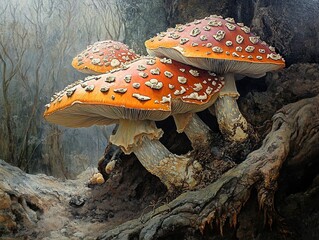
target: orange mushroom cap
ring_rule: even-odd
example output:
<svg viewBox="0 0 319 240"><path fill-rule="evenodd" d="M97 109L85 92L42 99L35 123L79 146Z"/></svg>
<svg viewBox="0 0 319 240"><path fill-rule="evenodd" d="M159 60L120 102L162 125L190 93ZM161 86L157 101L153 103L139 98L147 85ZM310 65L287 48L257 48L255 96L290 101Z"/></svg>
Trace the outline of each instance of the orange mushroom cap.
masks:
<svg viewBox="0 0 319 240"><path fill-rule="evenodd" d="M75 57L72 62L72 66L79 71L84 73L93 74L98 74L105 73L113 69L121 66L121 64L126 63L139 57L139 55L137 54L125 44L117 41L109 40L97 42L92 45L88 46L87 49L82 52Z"/></svg>
<svg viewBox="0 0 319 240"><path fill-rule="evenodd" d="M257 36L251 33L249 27L245 26L241 23L235 23L234 18L226 18L224 19L220 16L213 15L203 19L194 21L183 25L178 25L174 28L169 29L146 41L145 46L150 54L161 57L165 56L197 67L221 73L229 72L240 73L246 75L260 75L267 71L276 70L285 66L284 60L280 55L276 53L274 48L268 45ZM261 67L258 69L257 65L267 65L267 68ZM246 63L250 63L255 66L252 68ZM236 66L230 66L229 60L232 65L237 64ZM223 65L225 62L225 68Z"/></svg>
<svg viewBox="0 0 319 240"><path fill-rule="evenodd" d="M50 122L70 127L82 127L86 126L116 123L118 119L146 120L163 120L172 114L201 111L211 105L215 99L213 96L220 91L224 84L223 78L219 77L215 74L205 70L197 69L188 65L164 58L143 57L122 68L114 70L106 74L88 77L83 82L81 80L70 85L60 92L55 94L50 104L47 104L44 114L45 119Z"/></svg>

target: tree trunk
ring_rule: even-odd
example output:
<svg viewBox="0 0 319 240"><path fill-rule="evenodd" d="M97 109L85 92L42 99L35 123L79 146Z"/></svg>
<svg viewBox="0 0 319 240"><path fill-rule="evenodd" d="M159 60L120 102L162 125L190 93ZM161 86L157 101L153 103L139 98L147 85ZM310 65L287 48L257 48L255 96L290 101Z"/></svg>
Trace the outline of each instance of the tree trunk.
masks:
<svg viewBox="0 0 319 240"><path fill-rule="evenodd" d="M248 155L246 160L223 175L220 179L204 188L197 191L184 193L171 202L156 209L156 210L145 215L141 218L129 221L104 234L98 239L154 239L163 238L172 235L172 232L182 229L194 228L203 232L206 226L214 222L218 224L222 234L224 224L228 220L231 226L235 226L239 215L242 208L250 196L252 189L256 188L258 195L258 201L260 206L265 212L268 223L271 224L274 211L274 194L277 189L277 182L281 167L288 155L292 161L302 161L310 155L314 155L319 153L319 149L312 146L318 146L319 140L319 96L307 99L285 106L274 115L272 129L263 142L262 146L257 150Z"/></svg>

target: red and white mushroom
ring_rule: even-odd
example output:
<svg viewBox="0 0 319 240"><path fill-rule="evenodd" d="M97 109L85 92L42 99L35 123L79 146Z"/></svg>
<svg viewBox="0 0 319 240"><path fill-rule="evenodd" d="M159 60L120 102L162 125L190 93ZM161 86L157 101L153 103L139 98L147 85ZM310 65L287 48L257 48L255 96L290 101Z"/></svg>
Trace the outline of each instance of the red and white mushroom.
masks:
<svg viewBox="0 0 319 240"><path fill-rule="evenodd" d="M196 173L202 169L200 164L186 156L178 156L173 154L158 140L163 134L162 130L157 128L154 121L162 120L171 115L180 114L189 114L205 109L213 104L224 84L223 80L207 71L198 69L166 58L161 59L149 57L145 57L132 62L123 68L114 70L106 74L88 77L83 81L79 81L67 87L55 96L47 106L44 115L45 119L50 122L68 127L87 127L93 125L105 125L118 123L119 127L116 133L109 140L116 145L121 146L122 150L127 154L134 152L138 159L148 171L159 177L168 188L179 187L192 188L197 184ZM186 122L182 120L179 124L177 116L177 125L183 126L190 125L195 121ZM194 132L200 130L195 128Z"/></svg>
<svg viewBox="0 0 319 240"><path fill-rule="evenodd" d="M244 141L247 137L247 131L248 125L246 120L239 111L236 100L239 96L236 87L234 75L241 76L260 77L266 74L266 72L277 70L285 66L285 62L283 58L275 52L275 48L268 45L257 36L250 32L250 28L241 23L235 23L233 18L224 18L220 16L213 15L203 19L194 21L183 25L178 25L174 28L169 29L146 41L145 43L147 50L151 55L161 57L166 57L203 69L209 70L221 74L225 77L225 86L220 93L220 96L216 102L216 114L220 129L227 137L234 141Z"/></svg>
<svg viewBox="0 0 319 240"><path fill-rule="evenodd" d="M123 64L127 63L135 59L141 57L137 54L125 44L117 41L109 40L100 41L88 46L86 50L83 51L74 58L72 62L72 66L79 71L84 73L93 74L98 74L105 73L111 70L119 67Z"/></svg>
<svg viewBox="0 0 319 240"><path fill-rule="evenodd" d="M137 54L125 44L121 42L109 40L102 41L96 42L88 47L74 58L72 62L72 66L76 69L81 72L90 74L95 75L106 73L114 69L118 68L124 64L127 64L131 61L140 57L138 54ZM117 160L115 159L106 159L103 161L109 161L104 170L106 174L110 174L114 167ZM96 174L91 179L90 183L96 182ZM113 131L119 127L116 125ZM109 143L107 147L108 148L111 143Z"/></svg>

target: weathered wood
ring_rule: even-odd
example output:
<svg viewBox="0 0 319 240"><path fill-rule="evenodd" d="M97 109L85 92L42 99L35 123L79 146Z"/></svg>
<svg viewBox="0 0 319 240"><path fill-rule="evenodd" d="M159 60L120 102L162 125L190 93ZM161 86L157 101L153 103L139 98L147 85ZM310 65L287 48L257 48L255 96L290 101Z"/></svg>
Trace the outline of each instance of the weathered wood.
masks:
<svg viewBox="0 0 319 240"><path fill-rule="evenodd" d="M276 113L272 119L273 123L271 131L265 138L261 147L257 150L248 155L246 160L223 175L220 179L204 188L197 191L189 192L184 193L171 202L156 209L156 210L145 215L141 218L129 221L106 233L97 239L154 239L167 236L178 229L183 228L193 228L203 231L206 225L215 222L220 226L221 231L228 218L231 225L235 225L237 221L237 217L241 209L248 199L253 188L257 190L260 207L264 209L267 214L267 221L271 224L274 205L274 194L277 188L277 181L281 167L286 159L302 159L297 156L303 155L303 159L307 158L307 154L318 154L319 148L314 149L310 146L316 146L319 141L319 96L316 97L302 100L285 106ZM311 152L306 150L312 148Z"/></svg>

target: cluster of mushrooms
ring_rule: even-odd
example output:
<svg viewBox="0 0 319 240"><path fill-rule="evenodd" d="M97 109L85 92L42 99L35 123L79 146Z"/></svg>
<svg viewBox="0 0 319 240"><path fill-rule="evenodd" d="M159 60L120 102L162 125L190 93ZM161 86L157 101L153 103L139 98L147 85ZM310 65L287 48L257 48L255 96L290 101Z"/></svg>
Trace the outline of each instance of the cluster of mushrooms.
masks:
<svg viewBox="0 0 319 240"><path fill-rule="evenodd" d="M240 96L236 89L235 79L239 79L245 76L254 77L261 77L269 71L277 70L285 66L284 59L276 53L274 48L268 45L257 36L251 33L249 28L240 23L235 23L234 19L211 15L211 16L169 29L146 41L145 46L150 56L140 56L128 48L125 44L109 40L95 43L73 59L72 66L78 70L93 75L75 82L53 96L50 103L46 105L44 116L47 121L68 127L86 127L94 125L103 125L118 124L118 128L115 134L110 137L109 141L113 144L120 146L125 154L134 153L143 166L151 173L155 175L170 189L179 188L192 189L200 182L199 175L203 167L199 162L191 158L189 154L183 155L176 155L170 152L159 140L163 134L162 130L156 127L155 122L174 116L177 132L185 132L194 147L196 141L209 142L210 138L208 128L195 113L210 107L214 104L219 127L225 138L235 142L241 142L248 138L248 123L239 111L236 100Z"/></svg>

